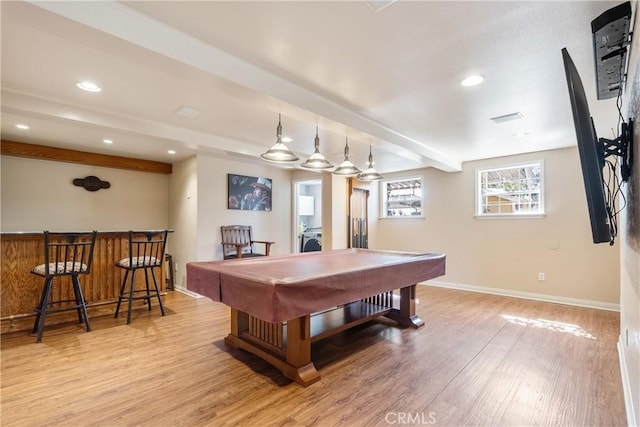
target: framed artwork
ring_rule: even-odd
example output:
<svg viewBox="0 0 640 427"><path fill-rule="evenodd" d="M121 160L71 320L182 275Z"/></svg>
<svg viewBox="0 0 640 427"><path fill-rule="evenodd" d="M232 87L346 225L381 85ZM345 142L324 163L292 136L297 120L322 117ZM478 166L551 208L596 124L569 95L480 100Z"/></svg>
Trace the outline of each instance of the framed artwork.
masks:
<svg viewBox="0 0 640 427"><path fill-rule="evenodd" d="M266 211L271 211L272 204L271 200L272 188L272 180L268 178L246 176L242 175L228 174L228 209L241 210Z"/></svg>

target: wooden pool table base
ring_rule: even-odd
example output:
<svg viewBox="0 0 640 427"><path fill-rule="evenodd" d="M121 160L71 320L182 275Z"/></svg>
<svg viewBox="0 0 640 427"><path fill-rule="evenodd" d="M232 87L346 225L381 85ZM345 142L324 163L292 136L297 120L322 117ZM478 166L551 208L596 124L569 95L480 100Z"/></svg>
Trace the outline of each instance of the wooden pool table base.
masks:
<svg viewBox="0 0 640 427"><path fill-rule="evenodd" d="M416 328L424 326L424 322L415 314L415 284L400 289L399 302L392 292L377 295L323 312L309 314L281 323L272 323L263 321L237 309L231 309L231 332L225 339L225 344L231 347L245 350L261 358L280 370L285 376L305 387L320 380L320 376L311 358L311 344L315 342L376 318L382 316L392 319L401 325Z"/></svg>

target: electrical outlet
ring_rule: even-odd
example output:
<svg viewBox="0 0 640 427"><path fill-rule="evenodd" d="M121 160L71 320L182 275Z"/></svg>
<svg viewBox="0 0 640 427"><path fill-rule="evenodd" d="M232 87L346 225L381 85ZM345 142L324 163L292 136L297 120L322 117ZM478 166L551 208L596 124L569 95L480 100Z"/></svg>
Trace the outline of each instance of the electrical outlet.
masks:
<svg viewBox="0 0 640 427"><path fill-rule="evenodd" d="M538 280L541 281L545 281L545 273L543 272L539 272L538 275Z"/></svg>
<svg viewBox="0 0 640 427"><path fill-rule="evenodd" d="M176 263L174 263L174 270L177 274L178 270L178 264Z"/></svg>

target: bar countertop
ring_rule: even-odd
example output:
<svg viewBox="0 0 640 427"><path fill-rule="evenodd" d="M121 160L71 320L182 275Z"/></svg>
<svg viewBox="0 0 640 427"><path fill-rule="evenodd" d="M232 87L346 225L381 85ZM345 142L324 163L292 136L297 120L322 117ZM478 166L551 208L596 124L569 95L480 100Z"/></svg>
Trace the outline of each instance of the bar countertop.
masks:
<svg viewBox="0 0 640 427"><path fill-rule="evenodd" d="M39 231L0 231L0 237L20 236L24 236L43 235L44 229ZM99 234L116 234L127 233L131 230L97 230ZM52 229L47 231L56 232L68 232L89 231L93 230L60 230ZM134 229L136 230L163 231L165 229L155 229L138 228ZM169 230L168 229L169 233L174 232L174 230Z"/></svg>

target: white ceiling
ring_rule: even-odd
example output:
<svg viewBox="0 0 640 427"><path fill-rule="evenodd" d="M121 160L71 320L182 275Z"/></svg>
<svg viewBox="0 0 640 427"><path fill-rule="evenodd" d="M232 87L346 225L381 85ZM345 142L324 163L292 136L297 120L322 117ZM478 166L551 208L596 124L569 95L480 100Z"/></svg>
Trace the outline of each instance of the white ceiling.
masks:
<svg viewBox="0 0 640 427"><path fill-rule="evenodd" d="M447 171L458 171L464 161L573 146L576 142L560 50L566 46L581 74L599 135L610 137L616 122L615 100L596 101L590 21L619 2L571 1L397 1L377 11L374 6L391 2L359 1L247 1L41 2L1 1L2 138L94 152L173 162L202 152L252 161L274 143L278 114L282 114L283 134L294 139L287 145L303 159L312 153L315 128L318 124L322 151L335 165L341 161L346 136L349 140L352 161L364 168L371 143L378 170L388 172L432 166ZM93 80L104 89L98 94L83 92L74 85L81 80ZM459 81L471 74L484 74L485 82L477 87L462 87ZM490 118L520 111L525 118L501 124L493 123ZM174 114L182 105L200 110L198 117L188 118ZM17 122L31 126L27 132L14 128ZM115 141L111 146L101 142L105 137Z"/></svg>

